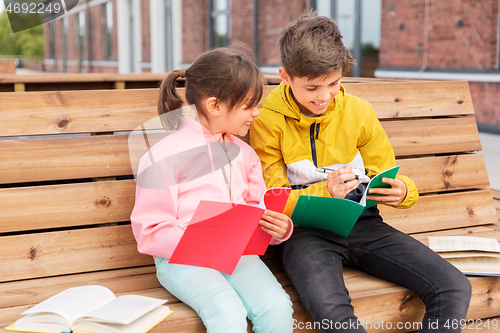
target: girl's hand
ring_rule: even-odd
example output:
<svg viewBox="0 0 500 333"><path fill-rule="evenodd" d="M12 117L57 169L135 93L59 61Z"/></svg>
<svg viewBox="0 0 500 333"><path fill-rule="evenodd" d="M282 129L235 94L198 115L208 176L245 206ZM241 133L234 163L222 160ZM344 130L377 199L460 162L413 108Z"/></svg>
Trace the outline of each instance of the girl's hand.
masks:
<svg viewBox="0 0 500 333"><path fill-rule="evenodd" d="M264 231L278 239L283 238L289 231L291 226L290 224L290 220L288 216L284 214L269 210L266 210L263 215L260 222L261 227Z"/></svg>
<svg viewBox="0 0 500 333"><path fill-rule="evenodd" d="M406 198L407 190L406 184L402 180L383 177L382 182L389 184L392 188L373 188L368 191L367 199L374 201L378 203L383 204L390 206L396 206L400 204ZM374 196L368 194L376 194L383 194L380 196Z"/></svg>
<svg viewBox="0 0 500 333"><path fill-rule="evenodd" d="M331 195L335 198L339 198L343 199L348 193L357 188L359 184L359 180L355 178L356 176L351 167L348 165L331 172L328 174L327 181L327 187Z"/></svg>

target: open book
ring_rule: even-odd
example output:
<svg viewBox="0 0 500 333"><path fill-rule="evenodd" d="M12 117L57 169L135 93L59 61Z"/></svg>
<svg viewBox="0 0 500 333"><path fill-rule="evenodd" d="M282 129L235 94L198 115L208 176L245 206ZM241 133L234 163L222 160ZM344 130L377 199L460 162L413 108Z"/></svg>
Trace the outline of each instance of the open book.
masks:
<svg viewBox="0 0 500 333"><path fill-rule="evenodd" d="M391 186L381 181L383 177L395 179L400 166L396 166L381 173L373 177L368 184L361 198L359 203L351 200L345 199L311 196L299 196L291 218L294 224L325 229L335 232L345 237L349 234L352 228L364 209L377 205L377 203L366 198L369 189L374 188L387 188Z"/></svg>
<svg viewBox="0 0 500 333"><path fill-rule="evenodd" d="M176 247L169 261L170 264L180 264L211 268L230 275L233 271L242 255L263 255L271 240L272 236L262 230L259 223L265 208L279 212L283 211L291 189L287 188L271 188L266 191L263 197L263 202L259 207L242 204L234 204L225 202L201 201L196 210L180 241Z"/></svg>
<svg viewBox="0 0 500 333"><path fill-rule="evenodd" d="M22 313L24 316L8 327L7 330L25 332L80 332L103 333L140 333L147 332L172 313L169 307L162 305L168 301L149 297L136 295L126 295L117 297L106 287L95 285L70 288L36 305Z"/></svg>
<svg viewBox="0 0 500 333"><path fill-rule="evenodd" d="M500 245L497 239L491 238L464 236L441 236L443 237L429 236L429 247L433 250L438 253L446 260L456 267L466 275L487 275L500 276Z"/></svg>

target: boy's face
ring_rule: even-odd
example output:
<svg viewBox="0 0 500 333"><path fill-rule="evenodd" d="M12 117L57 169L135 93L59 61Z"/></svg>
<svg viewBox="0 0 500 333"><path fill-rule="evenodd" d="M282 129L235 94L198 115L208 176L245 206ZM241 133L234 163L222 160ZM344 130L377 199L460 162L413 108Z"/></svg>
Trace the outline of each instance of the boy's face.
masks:
<svg viewBox="0 0 500 333"><path fill-rule="evenodd" d="M340 71L324 75L312 80L306 77L294 77L292 80L283 68L279 68L280 77L283 83L291 88L292 94L295 101L299 107L301 112L307 116L311 117L315 117L319 116L325 112L329 104L339 92L342 78L342 72Z"/></svg>

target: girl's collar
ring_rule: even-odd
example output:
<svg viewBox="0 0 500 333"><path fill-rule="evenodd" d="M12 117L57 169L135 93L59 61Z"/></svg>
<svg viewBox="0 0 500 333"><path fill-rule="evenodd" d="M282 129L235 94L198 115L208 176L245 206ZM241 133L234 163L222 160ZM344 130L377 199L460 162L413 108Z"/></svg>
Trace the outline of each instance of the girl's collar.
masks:
<svg viewBox="0 0 500 333"><path fill-rule="evenodd" d="M212 135L208 128L196 120L186 116L183 116L183 124L181 129L186 133L193 136L201 138L205 138L205 140L212 141L223 141L225 136L226 141L230 136L223 133L217 133L214 135Z"/></svg>

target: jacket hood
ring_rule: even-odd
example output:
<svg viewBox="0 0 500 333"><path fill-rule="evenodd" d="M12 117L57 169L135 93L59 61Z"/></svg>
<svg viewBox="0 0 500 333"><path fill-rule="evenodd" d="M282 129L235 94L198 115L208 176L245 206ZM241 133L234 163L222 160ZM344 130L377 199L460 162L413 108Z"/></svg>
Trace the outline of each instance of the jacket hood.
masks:
<svg viewBox="0 0 500 333"><path fill-rule="evenodd" d="M293 98L291 87L280 83L279 89L275 89L265 98L263 107L278 113L286 117L294 119L298 121L298 125L302 127L308 127L314 123L319 123L330 120L333 116L335 110L342 101L345 95L345 89L342 85L339 92L328 106L326 111L321 115L317 117L308 118L301 112L299 107Z"/></svg>

